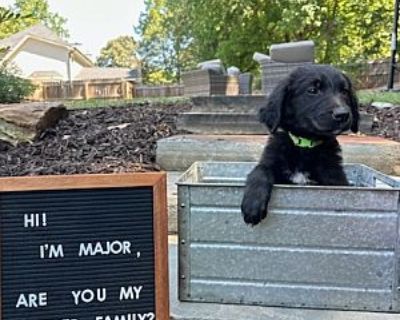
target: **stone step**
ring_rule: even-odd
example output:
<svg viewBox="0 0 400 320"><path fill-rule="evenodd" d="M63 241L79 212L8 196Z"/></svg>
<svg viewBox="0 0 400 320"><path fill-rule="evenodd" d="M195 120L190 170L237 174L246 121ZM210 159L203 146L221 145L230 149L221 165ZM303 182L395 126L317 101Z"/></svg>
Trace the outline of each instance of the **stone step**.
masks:
<svg viewBox="0 0 400 320"><path fill-rule="evenodd" d="M193 107L191 111L179 115L177 122L177 129L184 130L192 133L201 134L267 134L267 128L258 122L258 111L266 102L265 96L261 95L241 95L239 96L200 96L191 98Z"/></svg>
<svg viewBox="0 0 400 320"><path fill-rule="evenodd" d="M268 133L267 127L259 122L257 113L253 110L246 113L240 113L237 111L231 113L225 112L208 112L192 111L180 114L177 119L177 128L191 133L198 134L213 135L217 134L230 135L263 135ZM367 134L371 132L373 117L367 114L360 114L360 132Z"/></svg>
<svg viewBox="0 0 400 320"><path fill-rule="evenodd" d="M191 99L193 107L192 111L201 112L229 112L248 113L252 113L256 114L261 107L266 103L266 97L263 95L240 95L238 96L204 96L192 97Z"/></svg>
<svg viewBox="0 0 400 320"><path fill-rule="evenodd" d="M173 171L183 171L196 161L258 161L261 155L268 137L264 135L179 135L166 138L158 141L156 154L157 162L164 170ZM361 163L370 166L387 174L396 175L400 175L400 143L377 137L348 135L350 136L340 136L339 141L342 146L344 161L348 163Z"/></svg>
<svg viewBox="0 0 400 320"><path fill-rule="evenodd" d="M233 135L242 134L266 134L267 130L265 126L258 121L257 113L253 112L245 113L209 112L187 112L180 115L177 120L177 127L179 130L183 130L198 134L235 134Z"/></svg>
<svg viewBox="0 0 400 320"><path fill-rule="evenodd" d="M267 130L265 126L259 123L258 116L259 109L266 104L266 97L262 95L244 95L240 96L207 96L191 97L193 107L191 111L179 115L177 121L177 129L184 130L196 134L226 134L231 135L245 134L249 135L262 134L266 134ZM371 129L373 120L372 115L363 113L360 117L360 131L369 134Z"/></svg>

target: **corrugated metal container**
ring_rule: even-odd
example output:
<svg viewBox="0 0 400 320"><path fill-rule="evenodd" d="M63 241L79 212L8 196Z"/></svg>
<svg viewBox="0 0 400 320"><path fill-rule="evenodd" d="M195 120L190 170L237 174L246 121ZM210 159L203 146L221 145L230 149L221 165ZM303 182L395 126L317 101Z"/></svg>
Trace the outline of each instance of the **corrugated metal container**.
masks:
<svg viewBox="0 0 400 320"><path fill-rule="evenodd" d="M352 186L344 187L277 185L274 189L267 218L259 225L251 227L244 223L241 216L240 207L246 176L256 163L237 163L197 162L183 175L178 184L179 235L179 296L182 301L193 301L249 304L254 305L300 307L332 309L400 312L400 239L399 235L400 195L400 182L363 165L346 165L345 169Z"/></svg>

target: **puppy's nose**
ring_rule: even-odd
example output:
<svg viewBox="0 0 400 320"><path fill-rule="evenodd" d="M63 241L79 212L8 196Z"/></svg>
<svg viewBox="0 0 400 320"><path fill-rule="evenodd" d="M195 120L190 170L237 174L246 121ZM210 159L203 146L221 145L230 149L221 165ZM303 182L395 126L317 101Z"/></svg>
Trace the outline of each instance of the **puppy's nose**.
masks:
<svg viewBox="0 0 400 320"><path fill-rule="evenodd" d="M350 113L348 109L342 106L341 106L334 109L332 115L334 120L338 121L339 122L347 122L350 116Z"/></svg>

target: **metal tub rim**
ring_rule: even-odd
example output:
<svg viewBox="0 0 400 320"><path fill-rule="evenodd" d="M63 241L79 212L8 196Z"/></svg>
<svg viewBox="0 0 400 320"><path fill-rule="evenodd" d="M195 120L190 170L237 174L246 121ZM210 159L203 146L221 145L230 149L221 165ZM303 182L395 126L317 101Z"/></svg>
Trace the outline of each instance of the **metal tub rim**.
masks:
<svg viewBox="0 0 400 320"><path fill-rule="evenodd" d="M299 185L279 184L275 184L274 187L280 189L293 189L316 190L341 190L386 191L400 191L400 182L395 179L380 172L366 165L359 163L344 163L343 167L357 167L368 171L383 180L390 187L362 186L334 186L312 185ZM225 187L244 187L246 182L241 179L236 179L239 180L234 182L235 178L228 182L206 181L197 180L193 181L188 181L187 178L191 176L202 165L245 165L257 164L257 162L237 162L215 161L196 161L180 176L176 183L177 186L196 186L207 187L212 186Z"/></svg>

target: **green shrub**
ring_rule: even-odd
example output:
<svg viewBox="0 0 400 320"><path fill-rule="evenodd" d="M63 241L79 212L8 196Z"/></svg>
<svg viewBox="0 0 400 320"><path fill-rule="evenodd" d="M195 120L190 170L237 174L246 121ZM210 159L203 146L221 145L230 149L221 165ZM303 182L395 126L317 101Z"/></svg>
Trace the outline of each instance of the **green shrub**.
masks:
<svg viewBox="0 0 400 320"><path fill-rule="evenodd" d="M31 81L21 78L13 74L5 69L0 69L0 103L15 103L20 102L26 97L32 94L36 87Z"/></svg>

